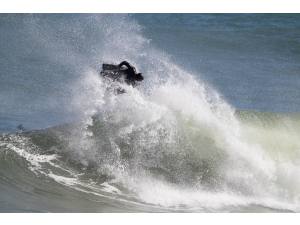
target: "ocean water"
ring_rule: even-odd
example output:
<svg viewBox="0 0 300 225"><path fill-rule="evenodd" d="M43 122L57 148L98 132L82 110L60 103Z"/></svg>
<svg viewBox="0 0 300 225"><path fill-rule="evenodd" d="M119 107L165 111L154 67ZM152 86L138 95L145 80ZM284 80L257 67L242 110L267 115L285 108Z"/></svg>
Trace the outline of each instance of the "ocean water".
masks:
<svg viewBox="0 0 300 225"><path fill-rule="evenodd" d="M295 14L63 14L0 14L0 212L300 212L300 207L300 90L300 15ZM115 84L104 81L98 74L102 63L117 63L128 59L146 78L137 88L123 86L127 93L117 96L110 90ZM21 123L24 130L17 129Z"/></svg>

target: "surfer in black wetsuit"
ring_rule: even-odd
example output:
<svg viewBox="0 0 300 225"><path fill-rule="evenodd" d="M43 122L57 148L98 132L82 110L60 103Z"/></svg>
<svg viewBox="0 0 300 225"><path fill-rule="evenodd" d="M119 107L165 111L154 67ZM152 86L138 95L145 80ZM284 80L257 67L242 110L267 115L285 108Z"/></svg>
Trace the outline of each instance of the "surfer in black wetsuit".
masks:
<svg viewBox="0 0 300 225"><path fill-rule="evenodd" d="M126 74L125 81L128 84L134 86L136 86L136 81L142 81L144 79L141 73L137 73L135 67L134 67L126 61L122 61L118 66L120 70ZM126 69L122 69L125 65Z"/></svg>
<svg viewBox="0 0 300 225"><path fill-rule="evenodd" d="M102 64L102 70L100 73L103 77L108 78L113 81L121 82L122 84L123 80L127 85L130 85L134 87L138 85L136 81L141 81L144 79L141 73L137 73L135 67L134 67L126 61L124 61L117 65L111 64ZM119 94L125 93L125 90L120 87L115 89L116 93Z"/></svg>

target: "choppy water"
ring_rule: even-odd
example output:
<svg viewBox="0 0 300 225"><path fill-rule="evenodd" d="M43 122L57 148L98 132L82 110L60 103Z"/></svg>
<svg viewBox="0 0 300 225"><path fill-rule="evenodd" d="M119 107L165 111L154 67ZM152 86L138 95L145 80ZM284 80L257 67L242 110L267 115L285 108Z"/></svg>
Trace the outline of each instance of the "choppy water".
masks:
<svg viewBox="0 0 300 225"><path fill-rule="evenodd" d="M0 15L0 127L2 134L0 138L0 211L5 212L238 212L300 211L300 200L300 162L299 67L300 15L265 15L261 14L227 15L196 14L82 15ZM125 87L127 94L116 96L107 89L111 84L103 81L97 73L102 62L118 62L125 59L133 63L145 75L145 82L136 89ZM22 123L27 132L17 132L16 126Z"/></svg>

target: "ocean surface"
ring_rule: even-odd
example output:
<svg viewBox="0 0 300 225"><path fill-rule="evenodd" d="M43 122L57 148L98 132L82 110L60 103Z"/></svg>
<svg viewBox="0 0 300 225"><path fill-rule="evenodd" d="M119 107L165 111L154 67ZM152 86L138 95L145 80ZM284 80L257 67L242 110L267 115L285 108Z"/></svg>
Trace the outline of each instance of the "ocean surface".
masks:
<svg viewBox="0 0 300 225"><path fill-rule="evenodd" d="M0 14L0 212L300 212L300 14L65 14ZM99 75L102 63L118 63L126 59L144 74L144 81L136 88L120 84L126 90L125 94L115 95L112 89L116 84L105 81Z"/></svg>

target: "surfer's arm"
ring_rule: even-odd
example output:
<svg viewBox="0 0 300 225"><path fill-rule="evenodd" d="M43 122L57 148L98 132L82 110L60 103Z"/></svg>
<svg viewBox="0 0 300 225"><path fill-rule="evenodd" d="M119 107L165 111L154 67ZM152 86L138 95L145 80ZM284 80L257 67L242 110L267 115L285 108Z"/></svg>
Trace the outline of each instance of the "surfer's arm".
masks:
<svg viewBox="0 0 300 225"><path fill-rule="evenodd" d="M128 68L132 68L132 66L126 61L124 61L120 63L119 66L120 67L124 66L123 65L127 67Z"/></svg>

